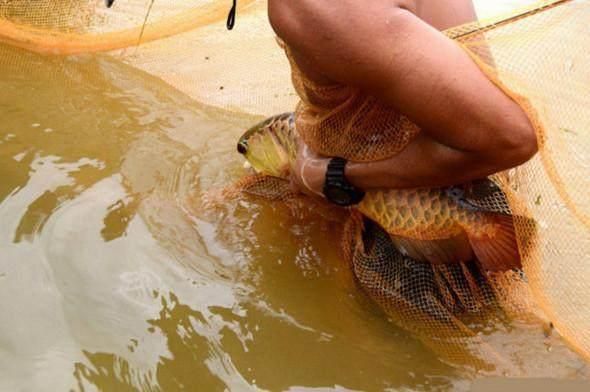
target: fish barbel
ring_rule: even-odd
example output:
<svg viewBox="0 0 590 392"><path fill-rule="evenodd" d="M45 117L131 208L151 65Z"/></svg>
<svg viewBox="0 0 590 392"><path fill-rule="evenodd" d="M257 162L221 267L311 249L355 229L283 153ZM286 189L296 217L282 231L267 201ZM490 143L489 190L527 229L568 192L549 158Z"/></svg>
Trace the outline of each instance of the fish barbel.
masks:
<svg viewBox="0 0 590 392"><path fill-rule="evenodd" d="M398 249L403 253L417 260L438 264L444 264L469 261L476 258L485 270L502 271L521 268L521 263L512 216L505 195L497 185L488 178L459 186L436 188L402 189L380 189L367 191L364 200L355 208L385 229ZM288 179L290 166L295 162L297 154L297 135L294 115L290 112L267 119L250 129L238 141L238 150L258 173L266 175Z"/></svg>

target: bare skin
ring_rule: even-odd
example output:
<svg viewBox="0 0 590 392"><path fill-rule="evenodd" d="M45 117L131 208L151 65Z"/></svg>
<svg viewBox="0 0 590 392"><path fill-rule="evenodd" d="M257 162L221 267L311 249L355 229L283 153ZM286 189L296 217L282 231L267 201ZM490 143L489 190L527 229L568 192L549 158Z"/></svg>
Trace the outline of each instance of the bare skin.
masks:
<svg viewBox="0 0 590 392"><path fill-rule="evenodd" d="M405 150L390 159L367 163L350 162L346 170L348 180L362 189L446 186L478 179L519 165L529 160L538 151L535 132L524 111L488 79L464 51L438 30L476 20L472 0L448 0L435 2L428 0L269 0L270 21L277 34L289 45L297 63L306 76L319 83L337 83L357 87L369 94L379 98L398 112L405 115L421 127L422 132ZM328 158L318 156L302 145L292 180L307 192L321 195Z"/></svg>

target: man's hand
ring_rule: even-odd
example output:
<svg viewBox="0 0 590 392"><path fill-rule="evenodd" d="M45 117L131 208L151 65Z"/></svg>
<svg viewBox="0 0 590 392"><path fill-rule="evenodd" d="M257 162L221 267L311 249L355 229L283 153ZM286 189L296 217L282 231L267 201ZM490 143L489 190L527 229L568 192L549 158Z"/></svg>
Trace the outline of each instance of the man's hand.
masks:
<svg viewBox="0 0 590 392"><path fill-rule="evenodd" d="M330 158L323 157L313 152L313 151L299 139L297 157L296 161L291 169L291 174L290 179L293 190L316 197L324 197L323 192L323 188L325 180L325 175Z"/></svg>

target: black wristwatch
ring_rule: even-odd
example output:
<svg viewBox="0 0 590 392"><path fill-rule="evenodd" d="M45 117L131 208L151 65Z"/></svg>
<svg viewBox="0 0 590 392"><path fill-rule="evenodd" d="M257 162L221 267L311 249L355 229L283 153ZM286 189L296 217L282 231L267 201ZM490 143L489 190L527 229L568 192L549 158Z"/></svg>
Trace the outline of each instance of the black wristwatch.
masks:
<svg viewBox="0 0 590 392"><path fill-rule="evenodd" d="M346 207L352 206L360 203L363 199L366 193L349 183L345 176L345 168L348 161L342 158L333 158L329 163L327 169L323 191L323 193L327 200L339 206Z"/></svg>

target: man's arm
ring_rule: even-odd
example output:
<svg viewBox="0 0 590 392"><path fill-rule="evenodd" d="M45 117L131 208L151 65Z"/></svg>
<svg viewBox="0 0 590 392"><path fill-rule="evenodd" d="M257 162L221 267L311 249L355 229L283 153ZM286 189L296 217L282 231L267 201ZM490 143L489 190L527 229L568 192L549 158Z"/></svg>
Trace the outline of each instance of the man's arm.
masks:
<svg viewBox="0 0 590 392"><path fill-rule="evenodd" d="M406 148L398 154L385 160L363 163L349 162L345 173L347 180L355 186L365 190L373 188L392 188L397 189L427 187L443 187L459 184L486 177L499 171L497 164L491 163L487 164L483 161L478 153L471 153L454 149L438 142L426 135L421 134ZM318 156L306 148L303 152L300 152L292 181L299 190L321 196L323 189L327 168L330 158Z"/></svg>
<svg viewBox="0 0 590 392"><path fill-rule="evenodd" d="M269 15L276 32L290 47L303 70L313 70L314 74L338 83L355 86L381 99L394 109L408 117L422 128L423 134L398 156L381 162L350 165L347 175L352 183L365 188L380 187L405 187L447 185L481 177L524 163L536 153L537 148L535 132L523 110L488 79L485 75L463 50L451 40L413 14L415 3L411 1L373 0L369 1L351 0L269 0Z"/></svg>

